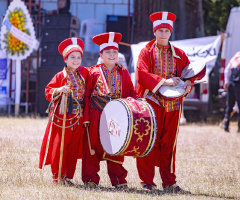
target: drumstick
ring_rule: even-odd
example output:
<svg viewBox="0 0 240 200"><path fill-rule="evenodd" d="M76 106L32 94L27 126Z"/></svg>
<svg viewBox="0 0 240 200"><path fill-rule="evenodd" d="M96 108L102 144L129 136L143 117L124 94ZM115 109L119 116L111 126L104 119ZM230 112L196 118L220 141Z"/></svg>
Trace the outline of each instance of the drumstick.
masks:
<svg viewBox="0 0 240 200"><path fill-rule="evenodd" d="M60 151L59 167L58 176L58 184L61 184L62 183L61 180L62 167L63 159L63 153L64 145L65 129L66 122L67 102L67 95L63 94L63 98L65 95L64 104L64 111L63 122L62 131Z"/></svg>
<svg viewBox="0 0 240 200"><path fill-rule="evenodd" d="M130 48L131 44L123 42L119 42L119 44L127 46L129 46Z"/></svg>
<svg viewBox="0 0 240 200"><path fill-rule="evenodd" d="M95 152L91 147L90 135L89 134L88 126L86 127L88 139L89 147L90 154L93 155L95 154Z"/></svg>
<svg viewBox="0 0 240 200"><path fill-rule="evenodd" d="M189 85L185 85L187 86L191 86L197 84L199 84L207 81L201 81L203 82L194 83ZM184 87L184 85L180 86L178 86L174 88L179 88Z"/></svg>
<svg viewBox="0 0 240 200"><path fill-rule="evenodd" d="M193 69L191 68L189 69L182 75L181 75L180 79L181 79L191 70Z"/></svg>

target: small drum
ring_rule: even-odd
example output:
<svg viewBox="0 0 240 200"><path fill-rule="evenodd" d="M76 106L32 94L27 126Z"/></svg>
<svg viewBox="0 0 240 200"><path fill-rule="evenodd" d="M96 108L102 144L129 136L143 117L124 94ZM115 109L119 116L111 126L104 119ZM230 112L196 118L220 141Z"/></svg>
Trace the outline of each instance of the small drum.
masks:
<svg viewBox="0 0 240 200"><path fill-rule="evenodd" d="M184 85L184 81L180 80L177 85L173 86L161 86L159 90L159 92L164 98L165 99L171 101L178 99L182 97L186 90L183 86Z"/></svg>
<svg viewBox="0 0 240 200"><path fill-rule="evenodd" d="M114 155L129 156L140 157L148 155L152 149L154 145L156 138L157 125L156 120L155 113L153 109L147 102L143 101L139 101L132 98L128 98L126 99L117 99L109 102L104 108L101 115L100 120L99 135L102 146L104 150L107 154Z"/></svg>
<svg viewBox="0 0 240 200"><path fill-rule="evenodd" d="M199 80L203 78L205 76L206 70L206 64L204 60L199 60L195 61L191 63L186 67L183 70L181 74L181 77L186 80L190 79L191 78L195 78L195 80Z"/></svg>

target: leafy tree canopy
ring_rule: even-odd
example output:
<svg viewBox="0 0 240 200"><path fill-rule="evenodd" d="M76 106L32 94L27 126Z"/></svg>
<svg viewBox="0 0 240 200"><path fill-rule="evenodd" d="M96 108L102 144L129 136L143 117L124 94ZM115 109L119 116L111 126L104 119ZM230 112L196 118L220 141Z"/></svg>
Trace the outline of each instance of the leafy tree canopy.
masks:
<svg viewBox="0 0 240 200"><path fill-rule="evenodd" d="M209 5L210 9L204 9L204 15L205 31L206 35L216 35L217 33L217 31L225 31L227 22L230 12L233 7L239 7L240 5L240 0L205 0L205 3Z"/></svg>

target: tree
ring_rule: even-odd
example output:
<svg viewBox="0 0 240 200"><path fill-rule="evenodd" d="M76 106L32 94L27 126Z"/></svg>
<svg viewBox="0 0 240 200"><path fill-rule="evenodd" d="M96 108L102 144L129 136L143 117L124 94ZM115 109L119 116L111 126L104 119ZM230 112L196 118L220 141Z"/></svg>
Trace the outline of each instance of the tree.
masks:
<svg viewBox="0 0 240 200"><path fill-rule="evenodd" d="M180 25L181 29L179 29L178 35L180 39L185 39L186 37L186 23L187 19L186 12L186 4L185 0L179 0L179 27Z"/></svg>
<svg viewBox="0 0 240 200"><path fill-rule="evenodd" d="M206 35L216 35L217 33L217 31L224 31L226 28L227 21L232 7L240 6L240 0L205 0L205 4L209 4L211 8L212 9L205 9L204 12L205 32Z"/></svg>
<svg viewBox="0 0 240 200"><path fill-rule="evenodd" d="M199 37L203 37L204 35L204 27L203 14L202 0L194 0L194 5L196 12L197 26L195 32L196 30L196 36Z"/></svg>

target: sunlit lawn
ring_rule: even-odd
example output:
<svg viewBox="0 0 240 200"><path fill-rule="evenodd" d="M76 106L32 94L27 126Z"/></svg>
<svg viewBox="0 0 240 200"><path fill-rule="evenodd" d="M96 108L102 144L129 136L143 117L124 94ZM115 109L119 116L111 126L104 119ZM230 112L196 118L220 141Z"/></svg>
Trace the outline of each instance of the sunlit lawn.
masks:
<svg viewBox="0 0 240 200"><path fill-rule="evenodd" d="M156 191L150 193L142 192L140 182L138 176L134 158L127 157L124 164L129 173L127 178L130 189L126 191L118 191L111 186L109 179L107 175L105 162L101 162L100 181L100 188L92 190L85 189L81 180L81 160L78 161L77 170L73 182L79 185L77 187L55 186L51 186L51 174L50 167L46 166L43 170L38 169L39 150L47 121L47 118L40 118L36 119L26 118L8 118L2 117L0 120L0 199L109 199L179 199L240 199L240 134L236 133L237 127L236 123L231 123L231 133L226 133L216 124L191 124L180 126L180 130L178 139L176 161L176 171L178 184L183 188L192 192L192 195L177 195L163 194L161 184L158 168L156 168L156 176L154 181L158 185Z"/></svg>

